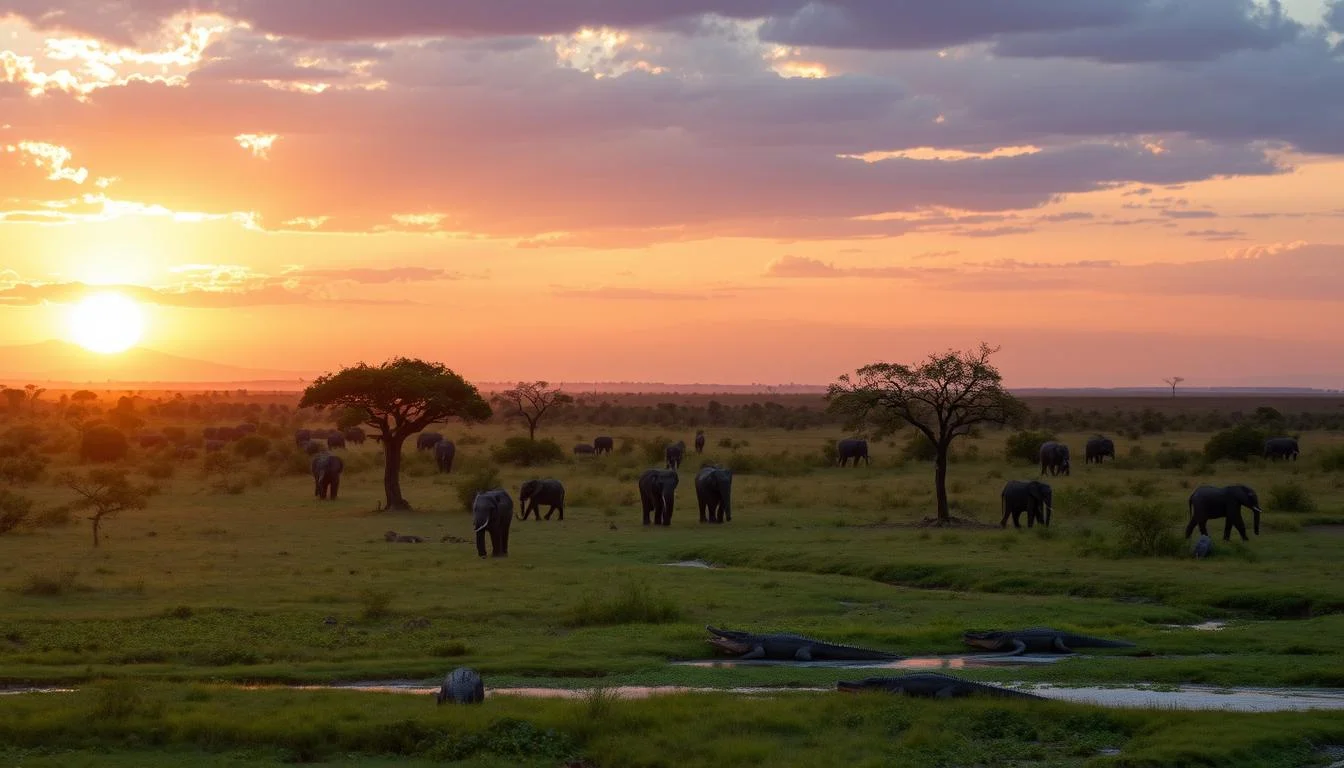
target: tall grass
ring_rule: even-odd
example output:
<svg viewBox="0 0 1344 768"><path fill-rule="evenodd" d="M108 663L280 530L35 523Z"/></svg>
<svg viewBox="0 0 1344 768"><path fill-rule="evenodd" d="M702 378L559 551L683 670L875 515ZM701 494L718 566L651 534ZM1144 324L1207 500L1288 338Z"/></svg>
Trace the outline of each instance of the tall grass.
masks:
<svg viewBox="0 0 1344 768"><path fill-rule="evenodd" d="M663 624L679 621L683 615L681 609L669 597L654 592L647 584L637 581L628 581L619 587L614 595L600 594L590 592L570 611L565 623L571 627L590 627L635 624Z"/></svg>

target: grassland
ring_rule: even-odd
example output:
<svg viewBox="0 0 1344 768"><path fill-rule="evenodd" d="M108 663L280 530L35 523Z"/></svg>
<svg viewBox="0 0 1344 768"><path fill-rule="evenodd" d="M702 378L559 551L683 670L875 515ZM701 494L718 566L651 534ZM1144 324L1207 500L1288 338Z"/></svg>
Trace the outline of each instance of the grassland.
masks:
<svg viewBox="0 0 1344 768"><path fill-rule="evenodd" d="M732 524L699 526L690 478L701 457L688 459L671 529L641 527L634 478L650 462L639 446L689 436L673 430L562 424L542 431L565 445L609 432L632 451L537 469L500 468L507 488L536 475L563 479L571 496L565 522L514 521L509 559L478 560L455 483L492 463L488 450L516 430L501 425L448 429L460 446L454 475L438 476L427 454L408 458L404 490L417 512L375 513L381 494L377 446L352 449L339 503L314 501L309 477L258 458L240 471L242 494L215 491L197 461L176 463L147 509L112 519L95 551L85 522L0 536L0 678L12 683L102 683L77 694L0 699L0 738L25 765L77 765L101 754L139 766L206 749L221 766L310 757L377 764L377 754L510 766L526 754L549 766L578 755L596 765L884 765L985 764L989 757L1048 765L1310 765L1315 745L1344 743L1338 715L1245 716L1110 712L1060 704L915 703L800 693L746 706L724 695L700 695L646 702L493 701L473 712L439 710L418 697L331 692L237 690L219 684L431 679L462 663L480 669L490 685L744 684L829 685L844 675L833 670L670 666L669 659L710 659L703 625L798 632L915 655L961 652L962 629L1044 625L1133 640L1139 647L1028 669L966 670L969 677L1073 683L1200 682L1221 685L1344 686L1344 473L1325 469L1318 457L1344 444L1344 435L1307 431L1296 464L1220 463L1159 470L1153 456L1165 449L1200 449L1207 433L1117 436L1118 463L1082 465L1083 434L1064 434L1078 458L1071 477L1055 478L1056 514L1049 530L999 530L998 493L1005 479L1034 477L1037 469L1002 458L1006 433L993 431L957 446L950 484L955 516L989 525L940 529L920 526L932 507L931 465L901 458L903 439L873 446L873 467L826 468L821 450L840 430L712 430L705 458L738 467ZM1213 558L1122 556L1117 518L1136 505L1162 508L1179 536L1191 487L1236 482L1257 488L1265 508L1262 536L1218 546ZM68 491L50 478L18 490L45 508L68 502ZM138 702L127 712L102 713L116 684ZM424 535L429 544L388 544L385 530ZM1229 622L1221 632L1183 627L1212 618ZM720 566L709 570L664 566L693 558ZM443 734L484 734L466 747ZM154 462L137 455L127 465L139 471Z"/></svg>

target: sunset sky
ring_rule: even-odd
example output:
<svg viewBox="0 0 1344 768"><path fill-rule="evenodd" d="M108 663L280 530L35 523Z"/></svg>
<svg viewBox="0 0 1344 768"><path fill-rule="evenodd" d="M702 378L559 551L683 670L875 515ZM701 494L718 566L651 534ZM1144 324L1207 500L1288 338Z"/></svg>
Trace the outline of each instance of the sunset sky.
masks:
<svg viewBox="0 0 1344 768"><path fill-rule="evenodd" d="M232 365L308 373L402 354L434 358L477 380L825 383L859 365L991 341L1010 386L1150 386L1180 374L1192 385L1344 383L1344 0L452 0L0 0L0 347L66 338L70 307L92 289L115 289L145 307L147 348Z"/></svg>

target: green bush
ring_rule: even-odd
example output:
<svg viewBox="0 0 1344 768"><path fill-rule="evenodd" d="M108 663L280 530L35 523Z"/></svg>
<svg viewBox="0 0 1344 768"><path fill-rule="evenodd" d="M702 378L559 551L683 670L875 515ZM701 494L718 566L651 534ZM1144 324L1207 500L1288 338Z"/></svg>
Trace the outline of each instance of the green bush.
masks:
<svg viewBox="0 0 1344 768"><path fill-rule="evenodd" d="M244 437L233 445L234 453L243 458L249 460L259 458L266 455L271 447L270 441L261 435L252 434Z"/></svg>
<svg viewBox="0 0 1344 768"><path fill-rule="evenodd" d="M1126 505L1116 517L1118 532L1118 556L1156 557L1161 556L1177 556L1183 553L1181 541L1173 531L1174 517L1159 505L1152 502Z"/></svg>
<svg viewBox="0 0 1344 768"><path fill-rule="evenodd" d="M48 460L34 453L27 452L17 456L0 460L0 480L13 485L21 485L34 482L41 478L47 467Z"/></svg>
<svg viewBox="0 0 1344 768"><path fill-rule="evenodd" d="M581 602L572 609L566 623L570 627L616 626L630 624L657 624L672 623L680 620L682 612L670 598L655 593L645 584L632 581L622 586L618 594L611 598L600 597L591 592L586 593Z"/></svg>
<svg viewBox="0 0 1344 768"><path fill-rule="evenodd" d="M1219 432L1212 436L1205 446L1204 451L1205 457L1210 461L1217 461L1226 459L1244 461L1263 454L1264 444L1268 437L1267 432L1247 424L1243 424Z"/></svg>
<svg viewBox="0 0 1344 768"><path fill-rule="evenodd" d="M481 492L492 490L502 487L502 481L498 470L492 466L485 466L470 474L463 476L456 484L456 490L461 507L471 513L476 495Z"/></svg>
<svg viewBox="0 0 1344 768"><path fill-rule="evenodd" d="M827 440L822 447L822 452L828 466L838 464L838 447L835 441Z"/></svg>
<svg viewBox="0 0 1344 768"><path fill-rule="evenodd" d="M33 502L26 498L0 488L0 534L10 533L28 520L32 510Z"/></svg>
<svg viewBox="0 0 1344 768"><path fill-rule="evenodd" d="M111 425L95 425L84 431L81 441L80 452L80 457L83 461L96 462L116 462L125 458L129 450L129 442L125 434Z"/></svg>
<svg viewBox="0 0 1344 768"><path fill-rule="evenodd" d="M661 435L651 440L642 440L639 444L639 448L646 462L653 464L661 465L665 463L666 459L666 448L672 442Z"/></svg>
<svg viewBox="0 0 1344 768"><path fill-rule="evenodd" d="M1155 458L1156 466L1160 469L1183 469L1193 460L1199 458L1199 453L1177 448L1163 448L1156 453Z"/></svg>
<svg viewBox="0 0 1344 768"><path fill-rule="evenodd" d="M515 436L507 439L503 444L492 449L492 456L496 462L503 464L512 464L522 467L536 466L561 462L565 457L565 452L558 443L550 439L534 441L525 437Z"/></svg>
<svg viewBox="0 0 1344 768"><path fill-rule="evenodd" d="M935 461L937 452L936 447L921 431L915 430L906 438L905 444L902 449L902 456L909 461Z"/></svg>
<svg viewBox="0 0 1344 768"><path fill-rule="evenodd" d="M1141 498L1149 498L1155 495L1158 489L1156 481L1148 477L1136 477L1129 479L1127 484L1131 495Z"/></svg>
<svg viewBox="0 0 1344 768"><path fill-rule="evenodd" d="M1062 511L1071 516L1079 514L1094 516L1098 514L1103 510L1105 502L1105 494L1097 487L1090 485L1080 485L1080 486L1065 488L1054 494L1053 506L1057 510Z"/></svg>
<svg viewBox="0 0 1344 768"><path fill-rule="evenodd" d="M1316 510L1316 504L1306 489L1294 482L1289 482L1271 487L1269 494L1269 508L1275 511L1280 511L1292 513L1308 513Z"/></svg>
<svg viewBox="0 0 1344 768"><path fill-rule="evenodd" d="M1344 471L1344 446L1336 446L1322 452L1320 459L1322 468L1326 471L1335 472L1339 472Z"/></svg>
<svg viewBox="0 0 1344 768"><path fill-rule="evenodd" d="M1040 459L1040 448L1043 443L1057 439L1056 435L1048 431L1021 431L1009 436L1006 441L1005 450L1005 456L1009 462L1037 464Z"/></svg>

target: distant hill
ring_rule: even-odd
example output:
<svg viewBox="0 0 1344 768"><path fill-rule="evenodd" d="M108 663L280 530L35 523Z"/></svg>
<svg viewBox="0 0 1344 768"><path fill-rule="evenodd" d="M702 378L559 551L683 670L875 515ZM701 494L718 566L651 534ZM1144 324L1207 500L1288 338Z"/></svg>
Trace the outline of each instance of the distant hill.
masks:
<svg viewBox="0 0 1344 768"><path fill-rule="evenodd" d="M176 356L144 348L134 349L118 355L102 355L90 352L76 345L59 341L49 341L31 345L0 347L0 382L11 386L32 383L102 384L107 383L159 383L170 384L280 382L300 390L302 373L269 369L253 369Z"/></svg>

